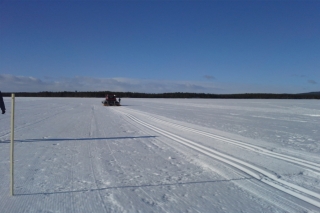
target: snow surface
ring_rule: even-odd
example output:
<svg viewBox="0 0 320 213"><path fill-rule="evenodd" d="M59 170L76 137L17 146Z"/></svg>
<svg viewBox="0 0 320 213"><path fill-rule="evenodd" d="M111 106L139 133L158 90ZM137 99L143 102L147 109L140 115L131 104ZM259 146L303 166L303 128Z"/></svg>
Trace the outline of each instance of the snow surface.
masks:
<svg viewBox="0 0 320 213"><path fill-rule="evenodd" d="M102 99L91 98L16 98L15 141L15 196L10 196L9 156L10 144L10 98L5 98L7 113L0 116L0 212L98 212L243 212L247 213L268 212L320 212L320 100L249 100L157 99L136 99L122 98L121 107L104 107L101 103Z"/></svg>

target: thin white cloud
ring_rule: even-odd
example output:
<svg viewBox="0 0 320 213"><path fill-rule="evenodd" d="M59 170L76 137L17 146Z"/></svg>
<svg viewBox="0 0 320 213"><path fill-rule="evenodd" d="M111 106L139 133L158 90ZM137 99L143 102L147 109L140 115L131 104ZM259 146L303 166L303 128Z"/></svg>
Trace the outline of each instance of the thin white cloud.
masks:
<svg viewBox="0 0 320 213"><path fill-rule="evenodd" d="M5 91L11 92L26 91L31 91L29 92L37 91L39 87L46 87L46 84L42 81L33 77L19 76L15 76L7 74L0 74L0 90Z"/></svg>
<svg viewBox="0 0 320 213"><path fill-rule="evenodd" d="M215 77L211 75L205 75L204 78L208 80L212 80L216 78Z"/></svg>
<svg viewBox="0 0 320 213"><path fill-rule="evenodd" d="M308 80L308 83L313 84L317 84L317 82L313 80Z"/></svg>
<svg viewBox="0 0 320 213"><path fill-rule="evenodd" d="M61 91L105 91L128 92L155 93L183 92L202 93L226 94L235 93L298 93L305 90L299 89L295 85L285 87L281 85L277 86L251 84L229 83L224 83L212 81L181 81L159 80L132 79L124 78L95 78L78 76L71 78L66 78L55 80L46 76L45 80L27 76L16 76L8 74L0 74L0 91L5 92L33 92L50 91L54 92Z"/></svg>
<svg viewBox="0 0 320 213"><path fill-rule="evenodd" d="M180 81L170 81L148 80L121 78L94 78L77 76L73 78L66 78L58 80L48 80L49 78L45 80L37 79L33 77L19 76L15 76L8 74L0 74L0 90L4 92L29 92L52 91L106 91L131 92L154 93L179 92L213 93L221 92L219 88L212 84L208 83L204 84L200 82Z"/></svg>

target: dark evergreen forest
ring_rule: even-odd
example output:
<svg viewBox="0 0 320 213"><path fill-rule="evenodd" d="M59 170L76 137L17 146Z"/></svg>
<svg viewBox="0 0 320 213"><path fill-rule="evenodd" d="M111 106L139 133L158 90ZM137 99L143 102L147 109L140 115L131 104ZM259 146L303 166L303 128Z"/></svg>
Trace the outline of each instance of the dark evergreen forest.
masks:
<svg viewBox="0 0 320 213"><path fill-rule="evenodd" d="M55 92L50 92L47 91L43 92L16 92L15 95L17 97L75 97L79 98L81 97L104 98L107 94L111 95L115 95L122 98L192 98L215 99L320 99L320 92L315 92L296 94L285 94L255 93L233 94L218 94L196 93L184 93L180 92L170 93L147 93L125 92L101 91L94 91L80 92L76 91L72 92L71 91ZM12 93L2 93L4 97L10 97Z"/></svg>

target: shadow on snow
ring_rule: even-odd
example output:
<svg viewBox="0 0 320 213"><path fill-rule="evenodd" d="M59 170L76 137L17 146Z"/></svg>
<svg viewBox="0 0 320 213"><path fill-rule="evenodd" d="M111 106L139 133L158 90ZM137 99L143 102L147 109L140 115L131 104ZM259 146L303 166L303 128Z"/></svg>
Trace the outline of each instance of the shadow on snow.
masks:
<svg viewBox="0 0 320 213"><path fill-rule="evenodd" d="M21 193L15 193L15 196L36 195L49 195L60 194L75 193L80 192L78 193L86 192L90 192L106 190L119 189L135 188L154 187L172 186L187 185L199 184L212 183L227 182L238 181L254 179L253 177L242 177L244 178L239 178L223 180L215 180L201 181L185 182L173 183L153 184L131 185L121 186L116 186L106 187L95 189L84 189L68 191L57 191L49 192Z"/></svg>
<svg viewBox="0 0 320 213"><path fill-rule="evenodd" d="M109 137L91 138L50 138L34 139L16 140L14 142L28 143L29 142L42 142L59 141L80 141L103 140L113 140L130 139L148 138L154 138L158 136L138 136L136 137ZM5 140L7 141L0 141L0 143L10 143L10 140Z"/></svg>

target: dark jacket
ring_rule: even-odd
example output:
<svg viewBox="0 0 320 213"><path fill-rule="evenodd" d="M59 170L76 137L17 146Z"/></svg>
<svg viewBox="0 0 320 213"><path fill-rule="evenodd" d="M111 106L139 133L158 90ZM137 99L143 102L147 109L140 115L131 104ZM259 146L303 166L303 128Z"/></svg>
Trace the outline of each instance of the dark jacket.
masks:
<svg viewBox="0 0 320 213"><path fill-rule="evenodd" d="M6 109L4 104L3 97L1 91L0 92L0 106L2 113L3 114L4 114Z"/></svg>

